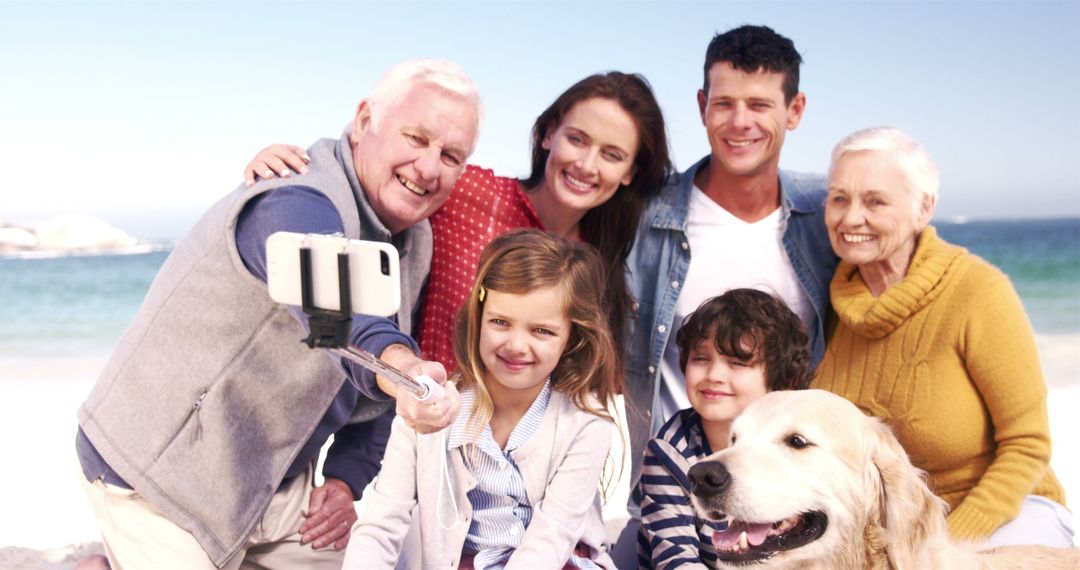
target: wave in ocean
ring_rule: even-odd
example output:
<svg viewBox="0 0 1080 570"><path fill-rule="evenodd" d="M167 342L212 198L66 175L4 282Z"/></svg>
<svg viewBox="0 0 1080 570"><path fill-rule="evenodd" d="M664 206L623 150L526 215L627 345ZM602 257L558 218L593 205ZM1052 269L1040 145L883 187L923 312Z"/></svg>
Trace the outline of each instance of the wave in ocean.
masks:
<svg viewBox="0 0 1080 570"><path fill-rule="evenodd" d="M109 256L135 255L156 252L169 252L175 244L171 243L138 243L134 245L117 247L75 249L53 249L33 250L0 252L0 258L17 259L44 259L70 257Z"/></svg>

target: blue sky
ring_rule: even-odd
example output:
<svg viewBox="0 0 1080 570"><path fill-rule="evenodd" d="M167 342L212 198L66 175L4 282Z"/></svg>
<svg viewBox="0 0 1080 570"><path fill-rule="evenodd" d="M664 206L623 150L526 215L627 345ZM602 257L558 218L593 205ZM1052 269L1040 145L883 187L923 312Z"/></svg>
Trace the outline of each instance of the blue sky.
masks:
<svg viewBox="0 0 1080 570"><path fill-rule="evenodd" d="M284 141L306 145L320 137L336 137L382 71L397 60L426 56L454 59L475 78L486 104L487 122L472 162L515 177L527 172L529 130L536 115L564 89L587 74L613 69L644 74L652 83L665 113L677 167L685 168L709 151L695 103L705 46L715 33L745 23L766 24L793 39L804 58L801 87L810 102L802 125L787 138L781 167L824 172L832 144L858 128L887 124L905 129L928 148L943 172L938 217L1039 217L1080 215L1080 2L621 2L108 3L0 2L0 196L0 221L21 222L73 211L95 214L141 237L173 237L182 233L207 206L239 183L241 166L265 143Z"/></svg>

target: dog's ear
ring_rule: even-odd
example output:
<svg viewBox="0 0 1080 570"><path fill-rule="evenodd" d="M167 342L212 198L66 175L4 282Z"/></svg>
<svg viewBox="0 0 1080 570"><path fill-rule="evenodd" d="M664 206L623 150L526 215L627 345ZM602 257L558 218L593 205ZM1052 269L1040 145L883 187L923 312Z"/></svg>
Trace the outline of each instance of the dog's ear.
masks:
<svg viewBox="0 0 1080 570"><path fill-rule="evenodd" d="M891 568L915 568L917 553L932 538L947 532L945 520L945 503L931 492L925 481L923 472L914 467L903 449L887 425L875 418L868 418L871 428L869 479L877 478L876 485L872 480L869 485L876 488L876 498L871 498L866 538L868 549L880 554L884 549Z"/></svg>

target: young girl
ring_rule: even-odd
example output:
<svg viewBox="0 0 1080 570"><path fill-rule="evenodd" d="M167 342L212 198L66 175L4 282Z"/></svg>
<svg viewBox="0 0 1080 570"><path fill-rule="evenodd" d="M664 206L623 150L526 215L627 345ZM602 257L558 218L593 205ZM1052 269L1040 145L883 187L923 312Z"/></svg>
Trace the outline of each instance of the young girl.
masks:
<svg viewBox="0 0 1080 570"><path fill-rule="evenodd" d="M657 437L647 444L639 489L642 515L639 539L639 565L643 568L695 567L715 567L717 558L715 543L728 548L739 541L737 530L696 518L689 500L691 490L686 471L697 461L728 446L731 423L751 402L770 391L806 388L810 381L808 338L800 319L777 297L752 289L733 289L704 303L689 316L678 332L676 339L687 392L692 408L679 411L660 430Z"/></svg>
<svg viewBox="0 0 1080 570"><path fill-rule="evenodd" d="M618 387L614 349L602 300L605 278L598 255L591 246L573 243L535 230L519 230L495 238L482 253L476 281L456 323L455 348L460 366L455 378L461 394L461 412L454 425L440 433L422 435L395 419L380 474L370 489L348 545L345 569L393 568L415 513L422 543L418 554L409 552L410 563L422 568L614 568L607 552L607 539L600 513L598 482L609 451L613 422L606 409Z"/></svg>
<svg viewBox="0 0 1080 570"><path fill-rule="evenodd" d="M460 177L448 201L431 218L434 239L431 270L417 337L425 358L442 362L449 372L456 366L452 344L453 317L466 300L482 248L494 237L512 229L527 227L542 229L574 241L584 241L598 248L609 285L603 292L617 353L622 354L624 324L630 302L624 278L624 268L647 197L659 191L671 169L662 112L645 78L634 74L611 72L589 76L567 89L537 118L532 130L531 174L526 180L497 176L490 170L470 165ZM302 148L274 144L260 152L243 171L249 185L257 176L268 177L305 169Z"/></svg>

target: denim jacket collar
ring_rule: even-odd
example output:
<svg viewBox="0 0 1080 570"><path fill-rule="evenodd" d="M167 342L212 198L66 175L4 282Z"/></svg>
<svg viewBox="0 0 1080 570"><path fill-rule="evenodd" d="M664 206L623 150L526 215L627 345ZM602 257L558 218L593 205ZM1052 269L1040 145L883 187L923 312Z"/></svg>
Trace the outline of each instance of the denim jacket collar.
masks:
<svg viewBox="0 0 1080 570"><path fill-rule="evenodd" d="M645 222L652 227L659 229L677 230L685 233L686 229L691 196L694 188L694 180L697 172L710 162L710 155L706 155L684 172L671 184L667 185L659 197L659 204L652 210L650 218ZM813 188L806 187L806 179L811 176L787 171L779 171L779 182L781 198L782 218L786 221L792 213L803 214L812 214L820 204L814 204Z"/></svg>
<svg viewBox="0 0 1080 570"><path fill-rule="evenodd" d="M794 172L781 170L779 176L781 194L786 213L791 212L799 214L812 214L821 209L824 203L820 196L821 184L821 175Z"/></svg>

